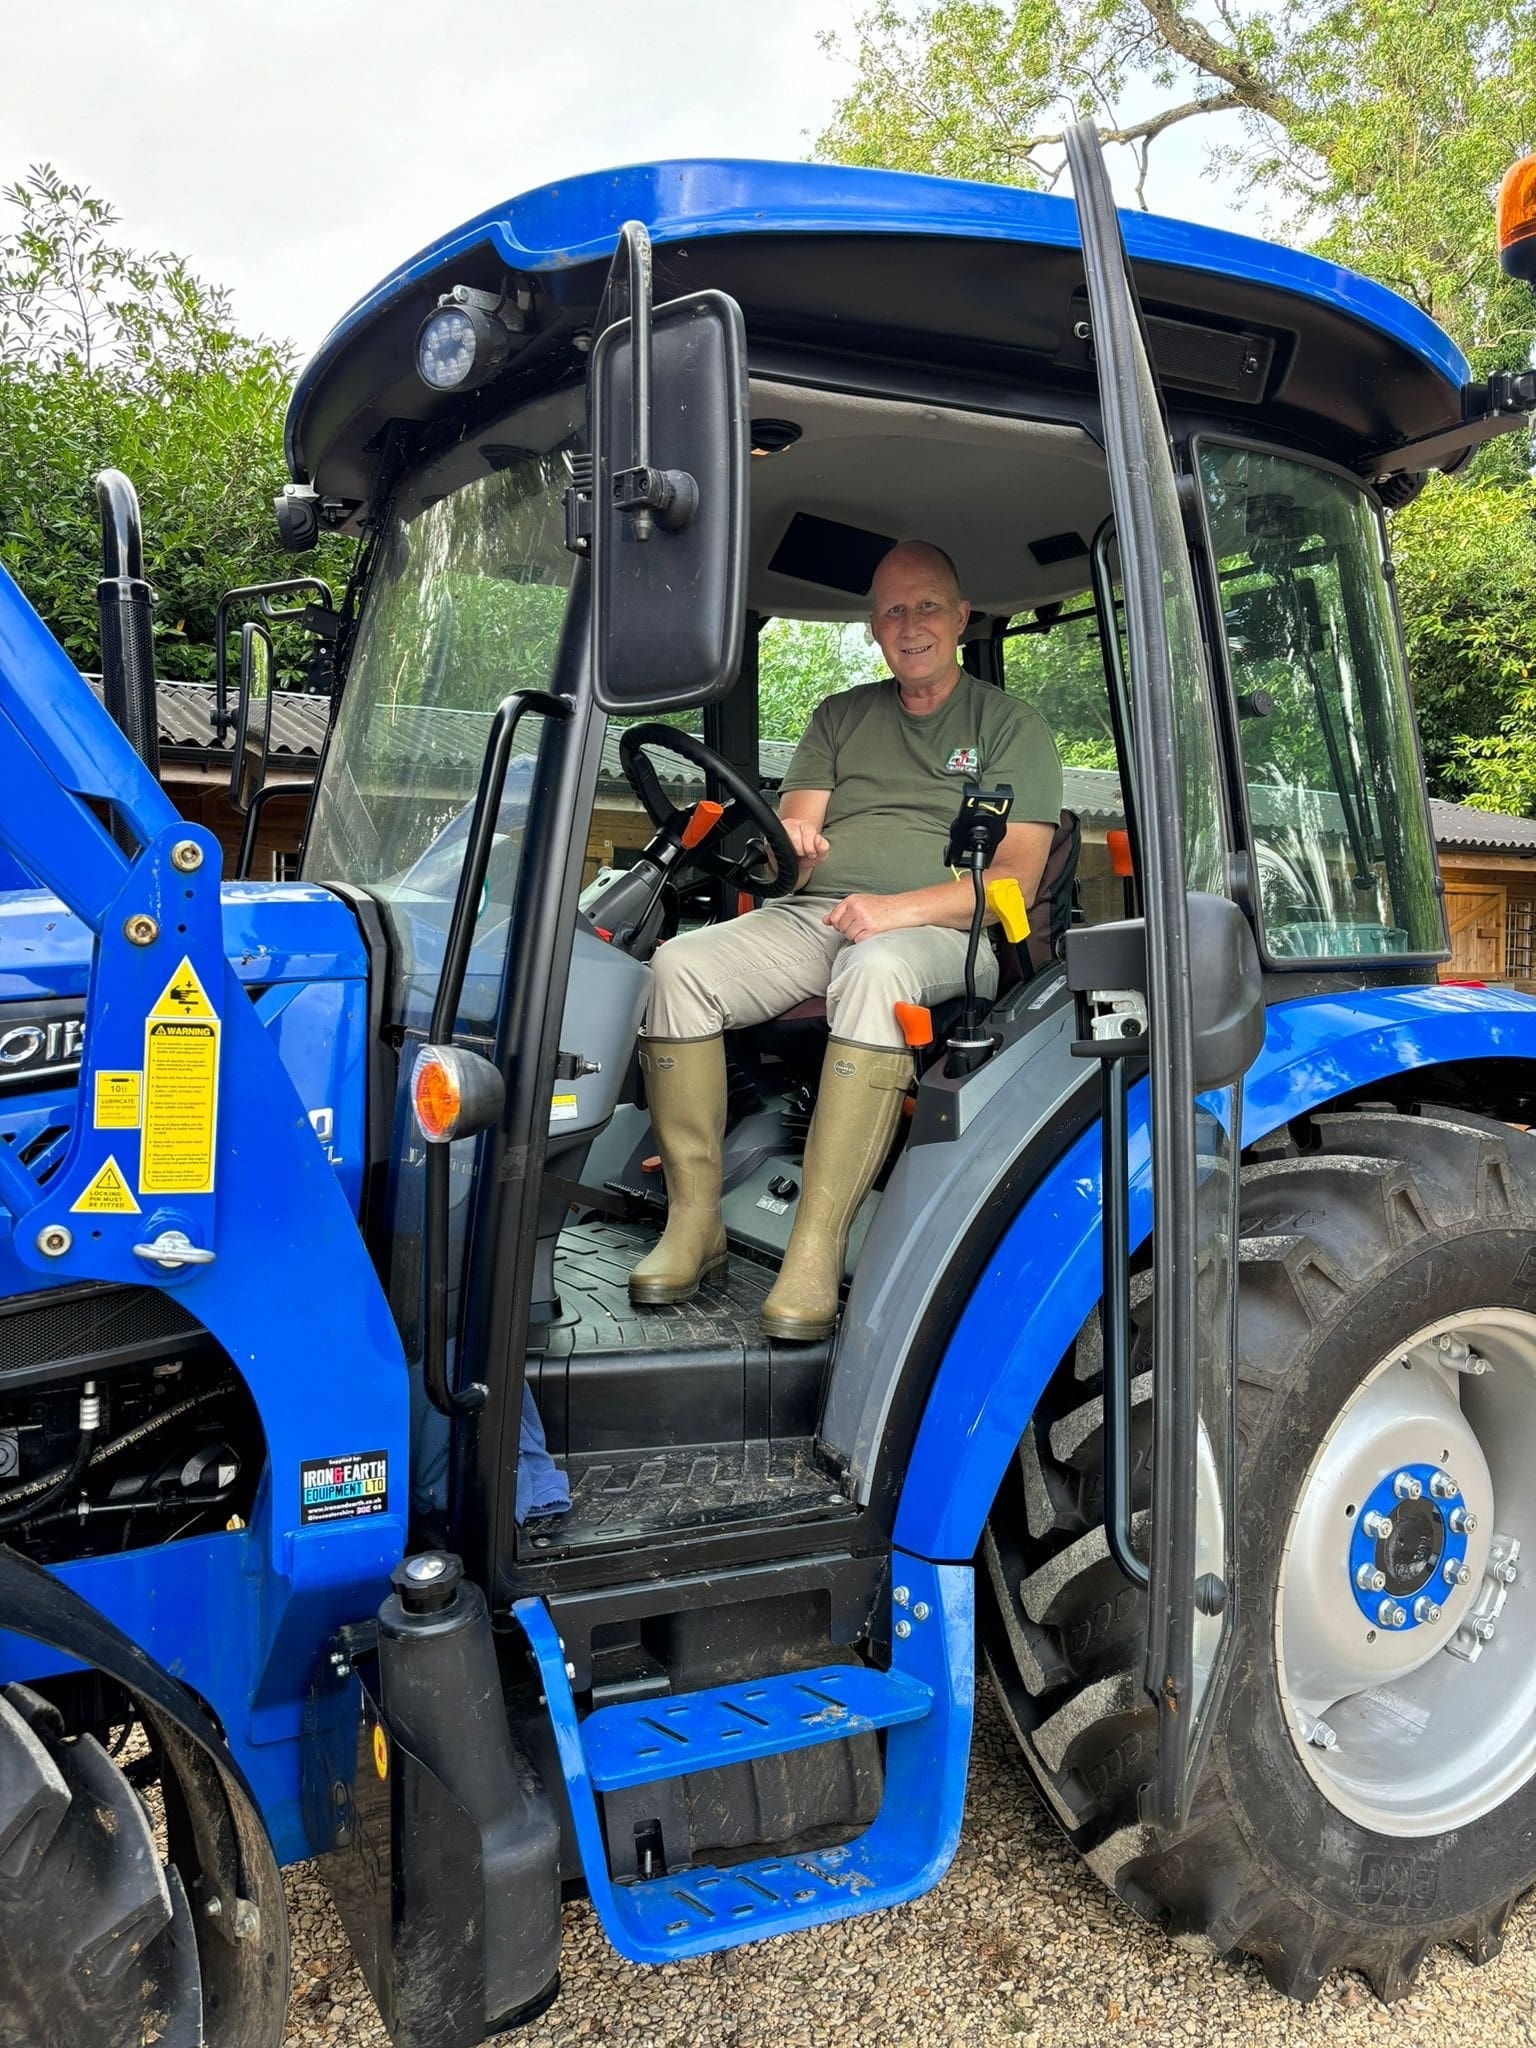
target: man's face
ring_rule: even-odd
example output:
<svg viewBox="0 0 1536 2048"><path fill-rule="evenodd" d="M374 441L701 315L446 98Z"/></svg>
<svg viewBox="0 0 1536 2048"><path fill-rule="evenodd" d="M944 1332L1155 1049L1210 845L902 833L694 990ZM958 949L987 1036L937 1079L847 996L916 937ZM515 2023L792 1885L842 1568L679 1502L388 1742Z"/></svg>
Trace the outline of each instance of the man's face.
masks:
<svg viewBox="0 0 1536 2048"><path fill-rule="evenodd" d="M968 603L957 595L941 563L918 551L896 551L878 567L871 593L871 631L892 674L905 687L916 689L941 682L956 665L959 640L971 613Z"/></svg>

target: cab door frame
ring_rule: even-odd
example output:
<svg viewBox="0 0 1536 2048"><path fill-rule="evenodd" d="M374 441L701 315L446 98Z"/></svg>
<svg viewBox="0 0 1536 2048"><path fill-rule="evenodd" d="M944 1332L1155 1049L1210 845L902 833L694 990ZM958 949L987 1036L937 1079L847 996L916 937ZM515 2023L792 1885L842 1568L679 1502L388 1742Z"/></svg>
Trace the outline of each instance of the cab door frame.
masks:
<svg viewBox="0 0 1536 2048"><path fill-rule="evenodd" d="M1137 866L1145 915L1144 974L1151 1076L1154 1215L1152 1524L1144 1682L1159 1717L1157 1775L1143 1791L1143 1819L1167 1832L1183 1826L1213 1712L1230 1668L1236 1594L1235 1416L1237 1175L1241 1094L1231 1078L1200 1098L1190 892L1230 898L1231 825L1223 800L1214 703L1169 438L1097 131L1082 123L1066 136L1086 274L1129 651L1131 767L1138 833ZM1192 831L1190 797L1207 808L1204 834ZM1210 759L1209 789L1200 771L1202 753ZM1213 1539L1223 1568L1209 1570Z"/></svg>

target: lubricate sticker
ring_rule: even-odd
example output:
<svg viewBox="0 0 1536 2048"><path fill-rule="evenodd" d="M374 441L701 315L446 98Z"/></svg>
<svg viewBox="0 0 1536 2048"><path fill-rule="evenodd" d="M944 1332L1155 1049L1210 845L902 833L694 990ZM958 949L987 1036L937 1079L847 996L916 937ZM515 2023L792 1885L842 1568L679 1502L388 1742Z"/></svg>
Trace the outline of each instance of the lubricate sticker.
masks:
<svg viewBox="0 0 1536 2048"><path fill-rule="evenodd" d="M551 1122L576 1120L579 1114L578 1099L575 1094L557 1094L552 1097L550 1117Z"/></svg>
<svg viewBox="0 0 1536 2048"><path fill-rule="evenodd" d="M184 958L146 1017L139 1192L155 1194L210 1193L213 1188L220 1021L188 957Z"/></svg>
<svg viewBox="0 0 1536 2048"><path fill-rule="evenodd" d="M372 1731L372 1756L376 1776L382 1781L387 1779L389 1758L388 1741L382 1726L379 1722L375 1722Z"/></svg>
<svg viewBox="0 0 1536 2048"><path fill-rule="evenodd" d="M305 1526L361 1517L385 1512L388 1487L388 1453L381 1451L300 1462L301 1524Z"/></svg>
<svg viewBox="0 0 1536 2048"><path fill-rule="evenodd" d="M100 1214L140 1214L140 1208L129 1188L126 1178L114 1157L110 1154L71 1207L71 1213Z"/></svg>
<svg viewBox="0 0 1536 2048"><path fill-rule="evenodd" d="M138 1129L140 1125L142 1075L137 1071L103 1071L97 1072L94 1078L94 1127L100 1129Z"/></svg>

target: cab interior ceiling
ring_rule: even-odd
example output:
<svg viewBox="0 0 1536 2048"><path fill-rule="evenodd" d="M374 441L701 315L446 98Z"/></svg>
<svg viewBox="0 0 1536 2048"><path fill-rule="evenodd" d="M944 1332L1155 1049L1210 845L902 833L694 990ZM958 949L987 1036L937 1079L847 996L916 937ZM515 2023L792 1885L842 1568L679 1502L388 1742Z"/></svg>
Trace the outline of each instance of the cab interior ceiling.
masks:
<svg viewBox="0 0 1536 2048"><path fill-rule="evenodd" d="M657 246L656 300L704 287L729 291L743 306L754 373L1016 412L1037 411L1044 392L1073 409L1094 400L1091 348L1078 331L1086 310L1078 250L956 236L764 234ZM300 472L353 509L344 524L352 531L388 447L400 451L444 428L472 437L540 388L581 379L585 362L574 340L594 316L607 264L513 274L487 243L412 284L322 353L302 378L290 452ZM1352 465L1377 451L1459 420L1460 392L1422 358L1339 303L1223 273L1137 263L1136 274L1165 382L1176 408ZM534 297L528 340L496 383L464 399L433 395L414 372L414 337L439 293L458 281L484 288L523 287Z"/></svg>
<svg viewBox="0 0 1536 2048"><path fill-rule="evenodd" d="M753 419L787 420L801 430L792 446L752 459L748 602L759 614L843 621L868 617L869 564L887 541L914 537L934 541L953 557L974 612L1003 617L1071 597L1087 587L1092 538L1111 508L1103 451L1082 427L880 399L753 378L750 387Z"/></svg>

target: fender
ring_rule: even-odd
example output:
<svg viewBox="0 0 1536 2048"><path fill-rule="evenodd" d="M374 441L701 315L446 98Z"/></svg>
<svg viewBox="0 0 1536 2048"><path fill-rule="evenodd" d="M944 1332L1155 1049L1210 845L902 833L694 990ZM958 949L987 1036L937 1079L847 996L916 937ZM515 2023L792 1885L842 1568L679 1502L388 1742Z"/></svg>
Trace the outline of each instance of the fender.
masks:
<svg viewBox="0 0 1536 2048"><path fill-rule="evenodd" d="M189 1691L79 1594L13 1550L0 1544L0 1625L104 1673L129 1691L154 1735L166 1769L167 1808L172 1850L192 1904L204 1989L204 2021L209 2048L271 2048L281 2037L288 1999L288 1944L285 1900L276 1860L251 1787L210 1716Z"/></svg>
<svg viewBox="0 0 1536 2048"><path fill-rule="evenodd" d="M902 1549L933 1560L969 1560L975 1552L987 1513L1044 1386L1100 1296L1100 1138L1097 1120L1049 1171L1010 1224L964 1309L940 1363L910 1457L896 1518L894 1541ZM1265 1045L1244 1083L1242 1139L1245 1144L1351 1090L1412 1070L1482 1058L1536 1060L1536 999L1507 988L1441 985L1360 991L1298 1000L1269 1009ZM1152 1218L1147 1082L1140 1082L1130 1096L1131 1239L1137 1246L1149 1235Z"/></svg>

